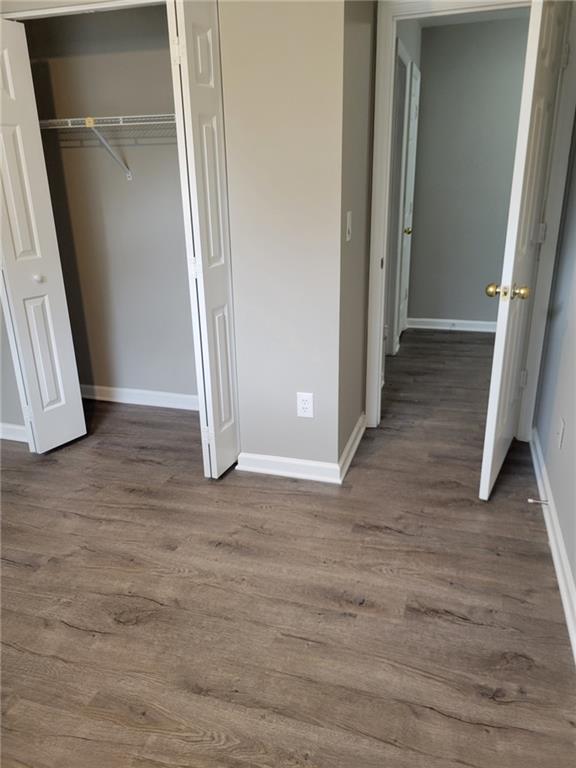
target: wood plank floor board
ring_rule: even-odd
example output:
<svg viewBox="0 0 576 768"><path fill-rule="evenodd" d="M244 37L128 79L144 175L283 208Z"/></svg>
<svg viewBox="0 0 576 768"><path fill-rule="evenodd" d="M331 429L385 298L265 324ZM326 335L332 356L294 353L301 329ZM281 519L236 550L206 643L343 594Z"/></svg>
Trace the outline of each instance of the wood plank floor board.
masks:
<svg viewBox="0 0 576 768"><path fill-rule="evenodd" d="M22 444L2 444L3 766L14 768L409 768L572 768L576 754L576 678L541 511L525 501L537 492L527 449L514 444L490 503L479 502L477 494L491 356L491 335L428 331L405 332L400 354L388 362L382 426L366 433L343 487L232 472L216 483L203 480L197 414L186 412L88 402L89 437L44 456L30 455Z"/></svg>

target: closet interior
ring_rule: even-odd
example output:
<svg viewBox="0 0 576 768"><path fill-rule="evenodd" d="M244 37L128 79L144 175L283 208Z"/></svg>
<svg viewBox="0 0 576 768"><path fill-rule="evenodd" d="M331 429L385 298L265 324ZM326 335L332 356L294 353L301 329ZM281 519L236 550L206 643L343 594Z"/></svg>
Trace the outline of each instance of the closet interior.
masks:
<svg viewBox="0 0 576 768"><path fill-rule="evenodd" d="M197 398L191 314L179 172L167 20L164 6L148 6L139 8L29 20L25 26L80 381L84 397L190 409L197 409Z"/></svg>

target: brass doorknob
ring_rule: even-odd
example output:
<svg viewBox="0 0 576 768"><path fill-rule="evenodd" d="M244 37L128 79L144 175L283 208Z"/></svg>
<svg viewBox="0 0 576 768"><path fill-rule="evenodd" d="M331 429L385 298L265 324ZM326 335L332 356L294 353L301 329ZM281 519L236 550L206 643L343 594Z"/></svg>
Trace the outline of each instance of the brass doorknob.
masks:
<svg viewBox="0 0 576 768"><path fill-rule="evenodd" d="M413 230L412 231L412 227L407 227L403 229L405 235L411 235Z"/></svg>
<svg viewBox="0 0 576 768"><path fill-rule="evenodd" d="M495 297L501 293L501 287L495 283L491 283L486 286L485 291L486 295L491 298Z"/></svg>
<svg viewBox="0 0 576 768"><path fill-rule="evenodd" d="M528 299L530 293L530 288L527 286L518 287L514 286L512 293L512 298Z"/></svg>

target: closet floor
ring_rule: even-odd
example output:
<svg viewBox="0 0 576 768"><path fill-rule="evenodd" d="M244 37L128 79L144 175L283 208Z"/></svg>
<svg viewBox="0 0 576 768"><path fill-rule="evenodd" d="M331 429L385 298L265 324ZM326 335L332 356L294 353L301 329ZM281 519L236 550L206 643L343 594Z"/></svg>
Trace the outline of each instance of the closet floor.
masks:
<svg viewBox="0 0 576 768"><path fill-rule="evenodd" d="M477 492L491 357L490 335L412 331L405 333L400 354L388 363L382 428L367 432L343 487L231 472L215 484L202 478L197 414L132 406L88 403L90 436L45 456L30 455L23 444L3 443L3 742L3 768L499 768L573 768L576 730L576 677L541 510L525 501L537 492L527 447L514 445L490 504L478 501Z"/></svg>

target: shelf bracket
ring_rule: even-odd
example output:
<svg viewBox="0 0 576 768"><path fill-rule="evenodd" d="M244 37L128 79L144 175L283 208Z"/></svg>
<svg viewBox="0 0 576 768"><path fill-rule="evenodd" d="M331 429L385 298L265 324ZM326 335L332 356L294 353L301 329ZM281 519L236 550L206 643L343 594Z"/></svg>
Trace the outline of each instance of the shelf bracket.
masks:
<svg viewBox="0 0 576 768"><path fill-rule="evenodd" d="M91 129L91 130L112 158L123 170L128 181L132 181L133 177L132 173L128 167L118 154L114 150L108 141L94 125L94 120L91 118L86 118L85 123L86 127Z"/></svg>

